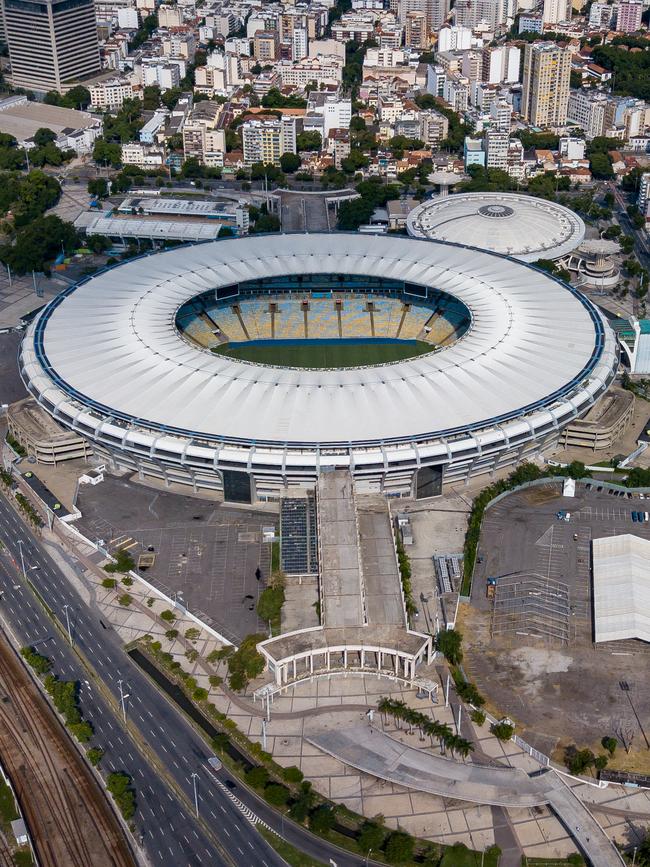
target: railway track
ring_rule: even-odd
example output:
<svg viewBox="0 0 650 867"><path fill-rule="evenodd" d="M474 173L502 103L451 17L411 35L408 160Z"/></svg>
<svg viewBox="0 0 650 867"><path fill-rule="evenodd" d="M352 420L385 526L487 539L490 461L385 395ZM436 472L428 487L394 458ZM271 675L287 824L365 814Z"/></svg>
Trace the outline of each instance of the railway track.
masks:
<svg viewBox="0 0 650 867"><path fill-rule="evenodd" d="M0 632L0 756L11 779L32 837L40 867L134 867L135 861L117 820L91 772L68 739L60 723L34 685L4 634Z"/></svg>

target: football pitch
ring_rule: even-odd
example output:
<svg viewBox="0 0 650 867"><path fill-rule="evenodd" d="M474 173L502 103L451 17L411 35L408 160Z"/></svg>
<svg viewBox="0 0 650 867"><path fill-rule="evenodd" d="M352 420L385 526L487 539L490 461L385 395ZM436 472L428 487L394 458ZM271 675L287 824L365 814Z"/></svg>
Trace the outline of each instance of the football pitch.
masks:
<svg viewBox="0 0 650 867"><path fill-rule="evenodd" d="M435 347L423 341L404 341L373 343L366 341L354 343L331 340L319 340L302 343L266 342L262 345L252 343L233 346L226 344L213 348L213 352L235 359L239 359L256 363L299 368L338 368L363 366L398 361L431 352Z"/></svg>

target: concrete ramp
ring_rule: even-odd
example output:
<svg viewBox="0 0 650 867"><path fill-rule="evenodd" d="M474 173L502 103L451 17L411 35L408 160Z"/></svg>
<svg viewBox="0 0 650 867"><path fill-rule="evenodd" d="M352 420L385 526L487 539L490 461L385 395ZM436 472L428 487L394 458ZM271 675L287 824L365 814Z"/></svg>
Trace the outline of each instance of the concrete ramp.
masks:
<svg viewBox="0 0 650 867"><path fill-rule="evenodd" d="M349 765L379 778L413 789L452 799L458 799L484 804L507 807L531 807L546 804L549 799L546 785L543 778L531 778L521 769L505 767L491 767L457 761L439 756L406 745L365 723L315 734L305 738L313 745Z"/></svg>
<svg viewBox="0 0 650 867"><path fill-rule="evenodd" d="M444 758L404 744L366 723L314 733L305 739L324 752L361 771L405 787L453 799L504 807L530 807L548 804L594 867L620 867L626 863L593 815L561 777L552 768L532 776L517 768L479 765Z"/></svg>

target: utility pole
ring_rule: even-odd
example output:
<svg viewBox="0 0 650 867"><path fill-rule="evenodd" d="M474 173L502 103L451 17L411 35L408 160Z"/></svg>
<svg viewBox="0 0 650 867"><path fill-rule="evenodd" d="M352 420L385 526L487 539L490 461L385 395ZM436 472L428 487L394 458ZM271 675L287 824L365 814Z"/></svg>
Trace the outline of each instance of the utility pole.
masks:
<svg viewBox="0 0 650 867"><path fill-rule="evenodd" d="M197 783L198 775L195 771L191 775L193 783L193 787L195 807L195 813L198 820L199 817L199 809L198 794Z"/></svg>
<svg viewBox="0 0 650 867"><path fill-rule="evenodd" d="M6 268L7 266L7 272L8 276L9 286L10 288L12 285L12 278L10 265L7 262Z"/></svg>
<svg viewBox="0 0 650 867"><path fill-rule="evenodd" d="M71 647L73 644L69 615L69 605L65 604L63 607L65 612L66 619L67 629L69 640Z"/></svg>
<svg viewBox="0 0 650 867"><path fill-rule="evenodd" d="M266 753L267 750L267 731L266 729L267 723L266 719L262 719L262 729L263 749Z"/></svg>
<svg viewBox="0 0 650 867"><path fill-rule="evenodd" d="M445 689L445 707L447 708L449 705L449 698L450 680L450 676L451 675L447 674L447 677Z"/></svg>
<svg viewBox="0 0 650 867"><path fill-rule="evenodd" d="M126 711L125 700L129 698L131 694L124 694L122 686L123 680L119 678L118 683L120 695L120 700L123 718L125 725L126 723Z"/></svg>
<svg viewBox="0 0 650 867"><path fill-rule="evenodd" d="M458 708L457 723L457 730L459 736L461 733L461 722L462 706L459 702Z"/></svg>

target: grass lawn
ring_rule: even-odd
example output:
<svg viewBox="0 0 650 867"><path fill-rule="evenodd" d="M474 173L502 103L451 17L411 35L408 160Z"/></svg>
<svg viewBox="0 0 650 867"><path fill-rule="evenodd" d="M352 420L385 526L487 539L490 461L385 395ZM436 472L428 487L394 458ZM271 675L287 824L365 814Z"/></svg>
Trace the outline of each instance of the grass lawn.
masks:
<svg viewBox="0 0 650 867"><path fill-rule="evenodd" d="M528 858L524 857L522 864L526 867L566 867L570 862L565 859L560 859ZM580 863L584 864L584 860Z"/></svg>
<svg viewBox="0 0 650 867"><path fill-rule="evenodd" d="M258 826L258 830L261 834L278 854L283 858L285 862L293 867L326 867L325 863L311 858L262 826Z"/></svg>
<svg viewBox="0 0 650 867"><path fill-rule="evenodd" d="M306 343L301 345L277 343L277 345L249 345L245 344L232 347L226 344L214 348L213 352L230 357L257 363L300 368L329 368L352 367L398 361L430 352L434 347L424 341L384 343L345 343L335 340L323 340L316 343Z"/></svg>
<svg viewBox="0 0 650 867"><path fill-rule="evenodd" d="M440 863L440 867L498 867L499 855L487 851L483 856L480 852L470 850L463 847L453 846L445 849Z"/></svg>
<svg viewBox="0 0 650 867"><path fill-rule="evenodd" d="M0 816L3 822L8 824L10 822L20 817L19 816L14 798L9 786L5 784L3 780L0 780Z"/></svg>

